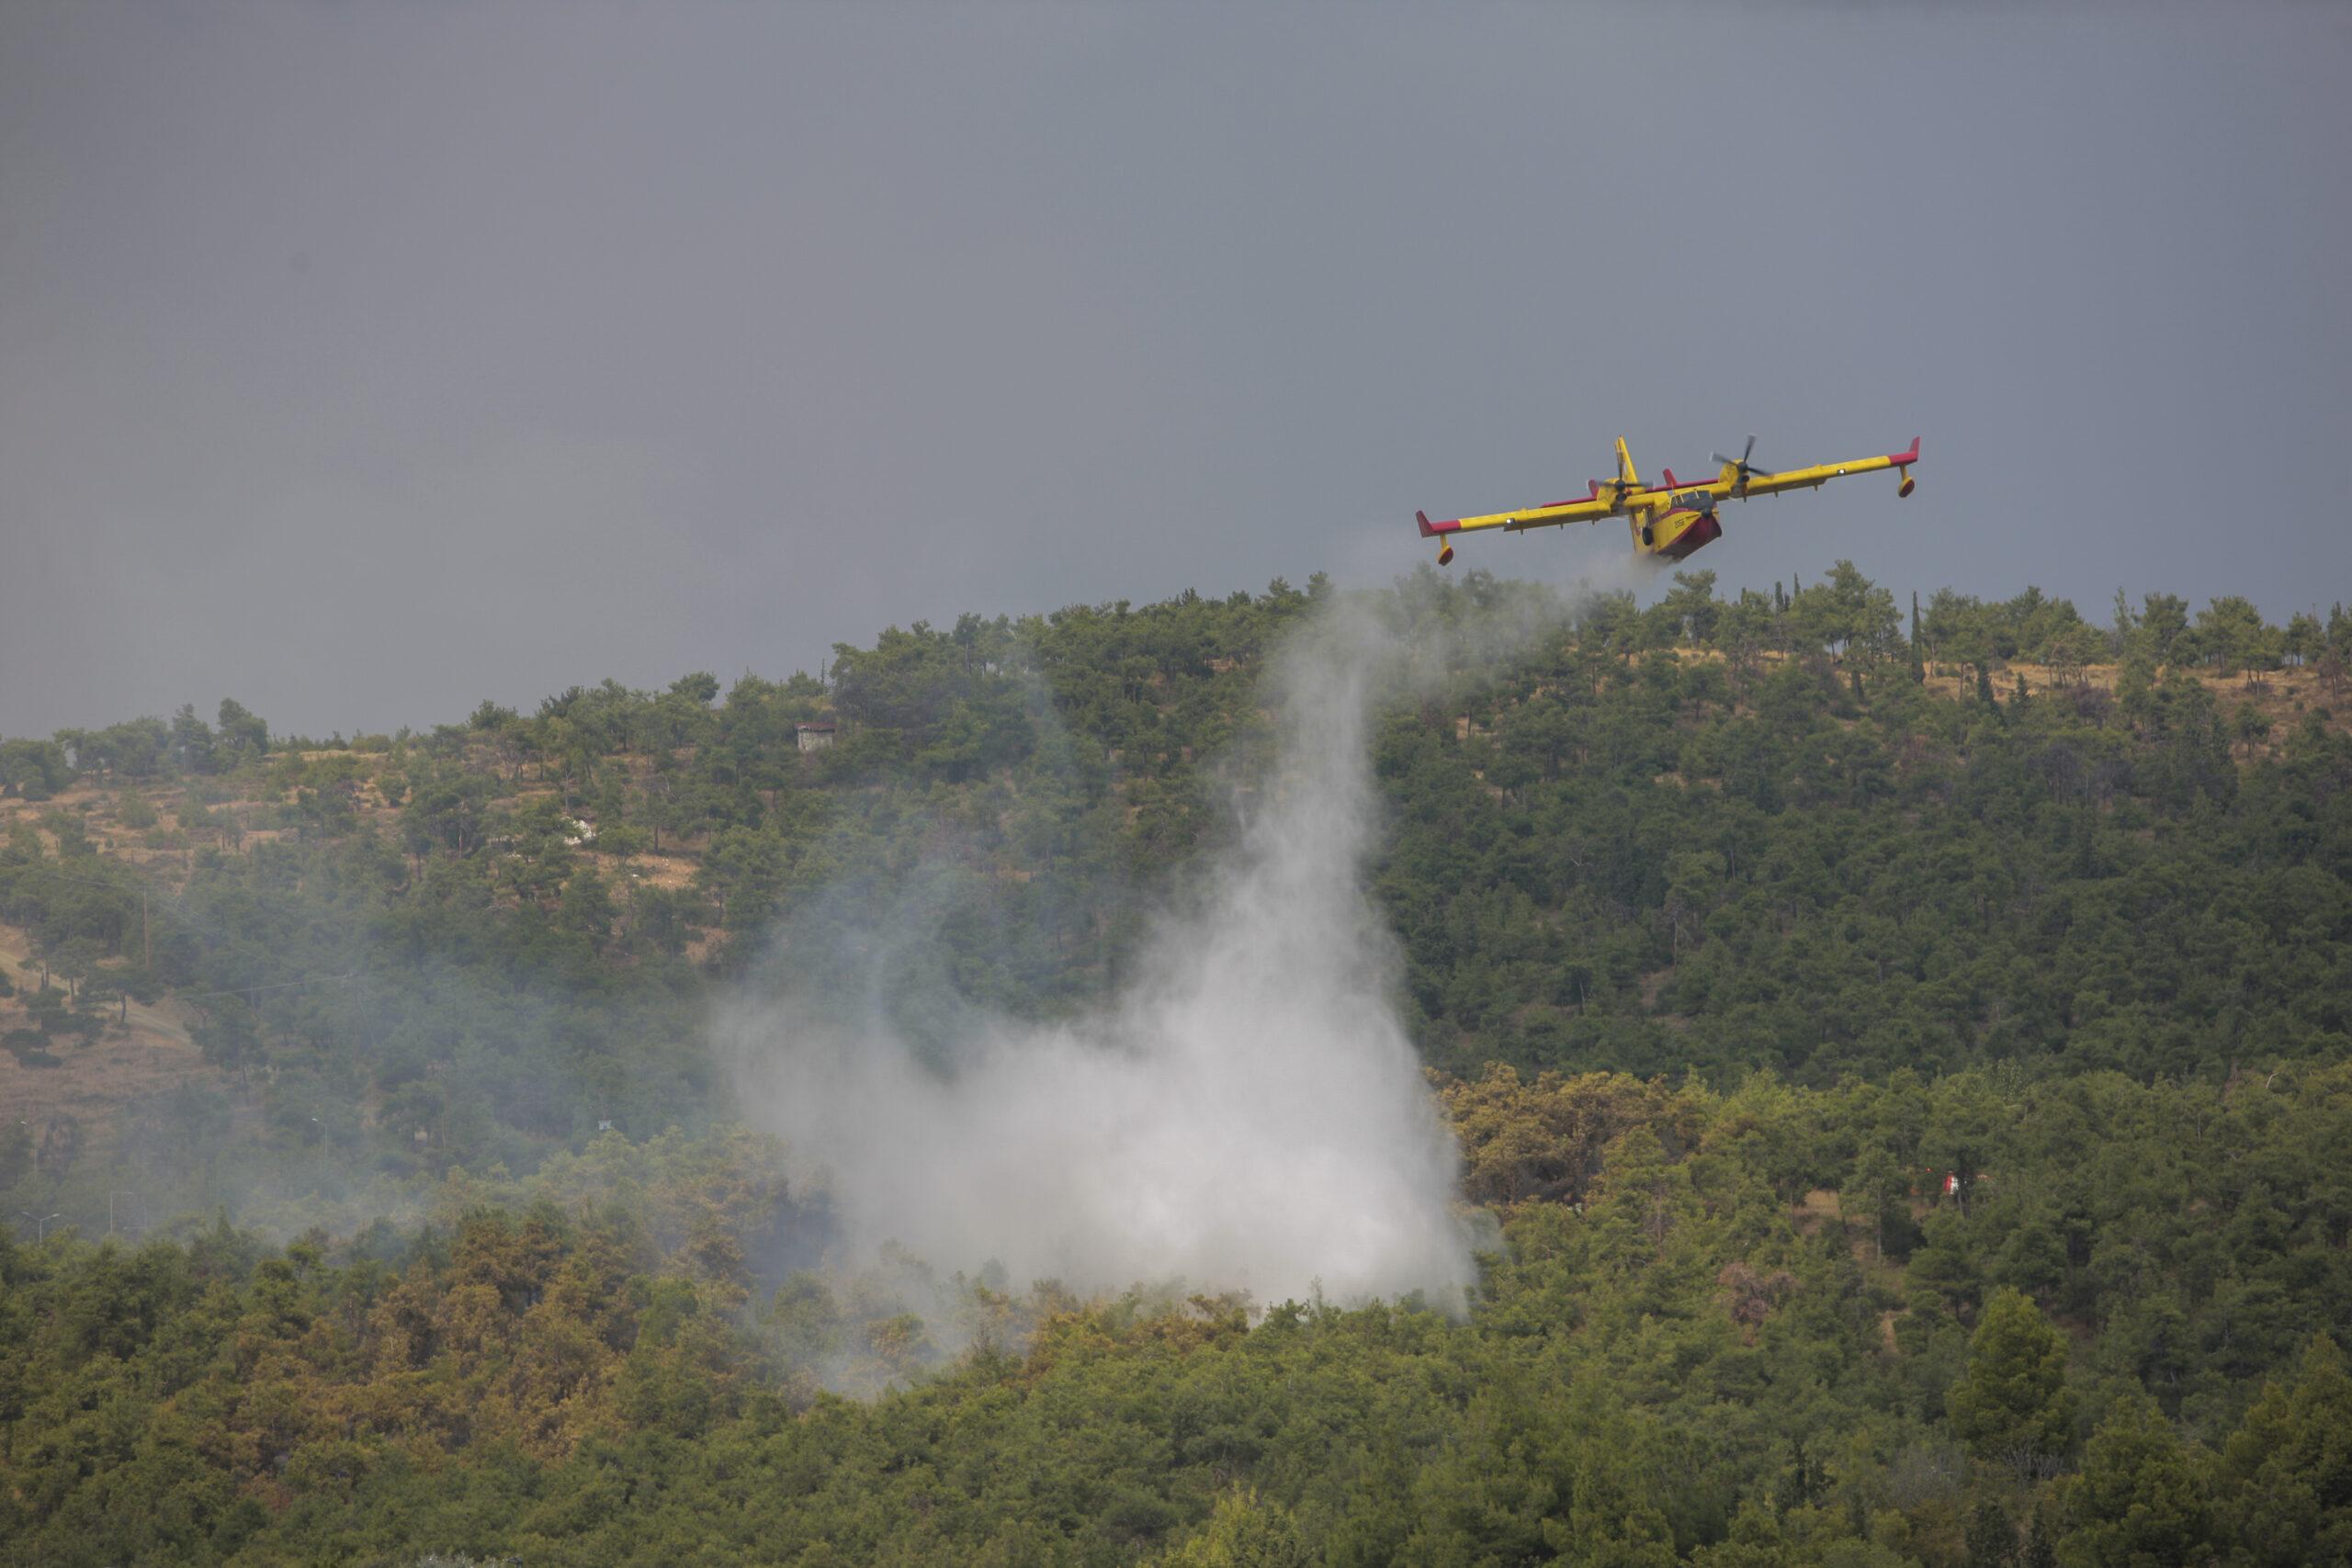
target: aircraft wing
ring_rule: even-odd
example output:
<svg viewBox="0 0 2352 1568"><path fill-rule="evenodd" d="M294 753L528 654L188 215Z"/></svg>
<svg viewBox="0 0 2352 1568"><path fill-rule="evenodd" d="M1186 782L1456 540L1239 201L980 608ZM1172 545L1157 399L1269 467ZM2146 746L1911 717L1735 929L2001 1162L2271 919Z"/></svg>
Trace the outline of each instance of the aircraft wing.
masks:
<svg viewBox="0 0 2352 1568"><path fill-rule="evenodd" d="M1432 522L1425 513L1416 513L1421 536L1430 537L1446 534L1498 528L1513 531L1573 523L1597 521L1614 514L1611 503L1596 496L1588 499L1558 502L1509 512Z"/></svg>
<svg viewBox="0 0 2352 1568"><path fill-rule="evenodd" d="M1733 490L1730 493L1749 498L1820 486L1837 478L1908 466L1918 461L1919 444L1917 437L1907 451L1852 459L1842 462L1780 471L1772 474L1752 473L1743 490Z"/></svg>

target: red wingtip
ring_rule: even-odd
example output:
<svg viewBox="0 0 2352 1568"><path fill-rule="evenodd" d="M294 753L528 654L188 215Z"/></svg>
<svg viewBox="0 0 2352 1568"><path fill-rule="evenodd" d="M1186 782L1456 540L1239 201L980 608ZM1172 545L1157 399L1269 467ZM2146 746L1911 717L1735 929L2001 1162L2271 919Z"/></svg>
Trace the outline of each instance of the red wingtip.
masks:
<svg viewBox="0 0 2352 1568"><path fill-rule="evenodd" d="M1919 437L1916 436L1907 451L1889 455L1890 460L1897 464L1907 464L1917 460L1920 448Z"/></svg>
<svg viewBox="0 0 2352 1568"><path fill-rule="evenodd" d="M1663 468L1661 471L1665 488L1668 490L1676 489L1678 483L1670 468Z"/></svg>
<svg viewBox="0 0 2352 1568"><path fill-rule="evenodd" d="M1424 511L1417 510L1416 515L1420 536L1424 537L1433 536L1437 531L1431 525Z"/></svg>

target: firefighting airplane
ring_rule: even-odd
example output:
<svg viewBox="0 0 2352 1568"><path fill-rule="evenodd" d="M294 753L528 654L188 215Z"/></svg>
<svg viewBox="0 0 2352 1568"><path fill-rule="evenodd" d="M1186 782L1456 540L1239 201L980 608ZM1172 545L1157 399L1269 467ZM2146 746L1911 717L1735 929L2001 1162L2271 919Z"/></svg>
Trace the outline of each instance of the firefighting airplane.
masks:
<svg viewBox="0 0 2352 1568"><path fill-rule="evenodd" d="M1919 457L1917 437L1905 451L1774 473L1749 462L1757 438L1751 434L1739 458L1713 454L1722 468L1713 479L1685 484L1668 468L1662 470L1663 484L1645 486L1637 475L1623 438L1616 440L1617 479L1590 481L1589 497L1514 512L1432 522L1424 513L1416 513L1421 536L1440 538L1439 565L1448 565L1454 556L1454 534L1490 528L1516 531L1621 516L1628 518L1636 555L1679 560L1721 536L1717 502L1818 487L1836 478L1890 468L1899 471L1898 496L1909 497L1916 484L1907 469Z"/></svg>

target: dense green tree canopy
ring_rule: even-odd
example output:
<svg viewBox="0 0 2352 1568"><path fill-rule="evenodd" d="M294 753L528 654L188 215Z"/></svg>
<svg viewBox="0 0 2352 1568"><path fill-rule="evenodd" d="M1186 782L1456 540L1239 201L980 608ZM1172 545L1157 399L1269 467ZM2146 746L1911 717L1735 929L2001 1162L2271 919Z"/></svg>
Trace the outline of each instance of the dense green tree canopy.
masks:
<svg viewBox="0 0 2352 1568"><path fill-rule="evenodd" d="M2352 615L2269 627L2244 603L2151 596L2095 628L2062 600L1928 595L1907 630L1895 596L1843 563L1793 591L1717 599L1711 573L1684 573L1653 607L1607 597L1550 619L1525 585L1422 572L1372 598L1403 638L1468 653L1372 715L1369 758L1385 824L1365 883L1399 946L1396 997L1463 1152L1462 1195L1498 1226L1471 1304L1247 1302L1165 1285L1086 1301L1050 1282L853 1270L827 1258L829 1197L740 1127L705 1042L711 1001L766 965L798 967L813 1009L887 1004L910 1038L947 1037L974 1016L1074 1017L1128 975L1156 911L1187 897L1276 751L1264 686L1272 657L1329 586L894 628L806 676L583 686L432 729L327 744L279 735L239 703L0 745L1 1003L10 1083L77 1084L144 1050L186 1066L0 1130L0 1196L28 1222L0 1244L0 1560L32 1562L564 1562L1900 1564L2325 1562L2352 1551L2352 748L2339 718Z"/></svg>

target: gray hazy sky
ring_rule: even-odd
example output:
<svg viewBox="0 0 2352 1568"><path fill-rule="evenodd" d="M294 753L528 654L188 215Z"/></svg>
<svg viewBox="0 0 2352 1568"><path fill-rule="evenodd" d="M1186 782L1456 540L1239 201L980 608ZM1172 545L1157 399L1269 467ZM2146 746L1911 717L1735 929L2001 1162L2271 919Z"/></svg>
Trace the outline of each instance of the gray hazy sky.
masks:
<svg viewBox="0 0 2352 1568"><path fill-rule="evenodd" d="M2352 6L2063 7L683 6L63 6L0 7L0 733L42 732L237 696L285 730L423 726L604 677L658 685L692 668L783 674L892 623L1334 577L1376 583L1428 558L1409 519L1541 502L1582 490L1622 432L1647 472L1760 432L1759 462L1815 462L1927 441L1912 501L1883 476L1736 511L1696 565L1759 586L1847 557L1889 586L2007 594L2036 582L2103 621L2115 589L2247 593L2274 616L2352 596L2343 457L2352 444ZM1615 526L1470 542L1461 562L1563 581L1611 568L1627 546Z"/></svg>

